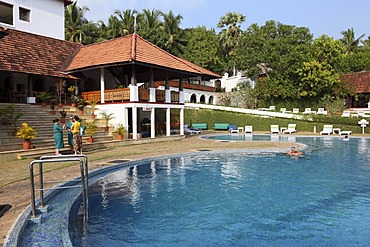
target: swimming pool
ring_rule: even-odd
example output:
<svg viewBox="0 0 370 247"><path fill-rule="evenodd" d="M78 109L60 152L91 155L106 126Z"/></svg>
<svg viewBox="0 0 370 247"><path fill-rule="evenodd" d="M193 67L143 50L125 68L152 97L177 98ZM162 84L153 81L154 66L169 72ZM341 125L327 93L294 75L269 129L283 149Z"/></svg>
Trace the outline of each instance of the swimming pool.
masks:
<svg viewBox="0 0 370 247"><path fill-rule="evenodd" d="M246 246L366 246L370 241L368 230L370 226L370 184L369 139L353 138L344 142L342 138L324 137L295 137L296 141L307 145L304 158L294 159L278 153L255 153L236 151L222 153L208 152L151 160L117 171L98 180L90 187L90 217L87 227L80 224L76 210L69 215L69 233L74 246Z"/></svg>

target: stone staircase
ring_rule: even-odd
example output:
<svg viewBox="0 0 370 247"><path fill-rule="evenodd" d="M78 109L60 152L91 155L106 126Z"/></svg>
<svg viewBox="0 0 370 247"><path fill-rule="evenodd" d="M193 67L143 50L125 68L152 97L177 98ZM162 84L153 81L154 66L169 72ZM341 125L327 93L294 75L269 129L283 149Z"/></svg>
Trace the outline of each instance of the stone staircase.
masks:
<svg viewBox="0 0 370 247"><path fill-rule="evenodd" d="M24 158L38 157L41 155L49 155L54 153L53 126L53 119L60 118L59 110L64 109L67 113L67 117L77 115L85 121L92 118L88 108L86 109L83 115L77 113L76 109L69 106L64 106L61 108L55 107L56 114L52 115L49 108L34 104L17 104L13 105L22 113L19 126L24 122L26 122L37 131L37 138L32 141L32 149L28 150L22 150L22 140L14 136L14 126L0 124L0 160L7 160L17 158L19 159ZM107 147L117 142L116 140L113 140L112 133L106 132L104 130L104 119L97 119L98 130L94 137L94 144L87 144L88 135L83 137L83 149L86 151L98 148ZM67 140L67 132L64 132L64 140L66 148L61 150L62 153L69 153L70 151ZM4 107L7 104L0 104L0 107Z"/></svg>

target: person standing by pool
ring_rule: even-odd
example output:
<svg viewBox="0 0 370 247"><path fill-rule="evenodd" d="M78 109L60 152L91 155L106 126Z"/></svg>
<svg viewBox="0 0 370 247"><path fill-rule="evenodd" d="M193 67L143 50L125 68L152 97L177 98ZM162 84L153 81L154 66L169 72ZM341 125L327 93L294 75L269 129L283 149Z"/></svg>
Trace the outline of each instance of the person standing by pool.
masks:
<svg viewBox="0 0 370 247"><path fill-rule="evenodd" d="M73 143L73 146L74 154L78 154L82 153L82 139L80 134L80 130L81 124L79 121L79 117L77 115L73 117L72 122L73 122L72 125Z"/></svg>
<svg viewBox="0 0 370 247"><path fill-rule="evenodd" d="M54 133L55 149L55 155L60 155L59 149L64 148L63 133L63 128L66 126L61 127L59 124L59 119L54 119L53 121L54 125L53 129Z"/></svg>
<svg viewBox="0 0 370 247"><path fill-rule="evenodd" d="M73 137L72 128L73 122L72 123L73 119L73 118L71 115L69 118L68 124L67 122L66 128L68 131L68 144L70 147L72 151L73 154Z"/></svg>

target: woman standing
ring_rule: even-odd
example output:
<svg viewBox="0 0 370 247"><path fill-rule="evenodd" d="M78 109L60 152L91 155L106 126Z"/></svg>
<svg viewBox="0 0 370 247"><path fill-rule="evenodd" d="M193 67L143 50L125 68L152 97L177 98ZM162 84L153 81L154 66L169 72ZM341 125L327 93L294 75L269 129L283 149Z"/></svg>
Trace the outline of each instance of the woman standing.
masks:
<svg viewBox="0 0 370 247"><path fill-rule="evenodd" d="M60 155L59 150L59 149L64 148L63 135L63 131L64 125L62 128L59 124L59 119L54 119L53 121L54 125L54 129L53 127L54 132L55 150L55 155Z"/></svg>
<svg viewBox="0 0 370 247"><path fill-rule="evenodd" d="M67 122L66 128L68 131L68 144L70 147L72 151L73 154L73 136L72 129L73 123L73 119L72 115L69 119L68 124Z"/></svg>
<svg viewBox="0 0 370 247"><path fill-rule="evenodd" d="M81 154L82 152L82 139L80 133L80 129L81 125L79 121L78 122L79 118L78 116L74 116L72 120L73 124L72 125L73 143L74 154Z"/></svg>

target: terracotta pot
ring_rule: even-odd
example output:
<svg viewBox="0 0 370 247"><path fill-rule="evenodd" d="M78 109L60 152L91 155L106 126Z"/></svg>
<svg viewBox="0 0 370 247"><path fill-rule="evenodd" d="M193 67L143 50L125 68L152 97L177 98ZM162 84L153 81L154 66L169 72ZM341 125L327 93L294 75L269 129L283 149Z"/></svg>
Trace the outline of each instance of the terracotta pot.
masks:
<svg viewBox="0 0 370 247"><path fill-rule="evenodd" d="M59 108L62 108L63 106L63 104L59 103L57 104Z"/></svg>
<svg viewBox="0 0 370 247"><path fill-rule="evenodd" d="M47 104L43 102L44 103L41 103L42 108L43 107L46 107Z"/></svg>
<svg viewBox="0 0 370 247"><path fill-rule="evenodd" d="M117 138L119 140L123 140L123 135L118 135Z"/></svg>
<svg viewBox="0 0 370 247"><path fill-rule="evenodd" d="M78 105L76 103L72 103L71 105L72 107L76 107Z"/></svg>
<svg viewBox="0 0 370 247"><path fill-rule="evenodd" d="M52 110L51 112L50 110L51 115L55 115L56 112Z"/></svg>
<svg viewBox="0 0 370 247"><path fill-rule="evenodd" d="M104 129L105 132L108 132L109 130L109 126L105 126Z"/></svg>
<svg viewBox="0 0 370 247"><path fill-rule="evenodd" d="M91 118L94 119L96 118L96 115L95 114L91 114Z"/></svg>
<svg viewBox="0 0 370 247"><path fill-rule="evenodd" d="M88 143L93 143L94 141L95 140L91 137L88 138Z"/></svg>
<svg viewBox="0 0 370 247"><path fill-rule="evenodd" d="M65 118L61 118L60 121L60 123L64 124L65 122Z"/></svg>
<svg viewBox="0 0 370 247"><path fill-rule="evenodd" d="M32 145L30 141L25 141L21 144L23 144L23 149L28 150L29 148L30 150Z"/></svg>
<svg viewBox="0 0 370 247"><path fill-rule="evenodd" d="M79 110L79 114L82 115L83 115L84 111L83 110Z"/></svg>

